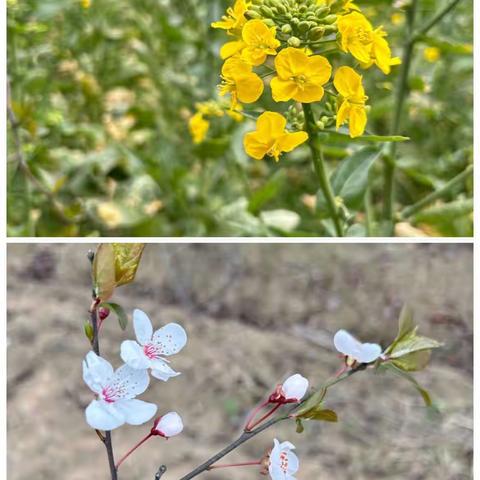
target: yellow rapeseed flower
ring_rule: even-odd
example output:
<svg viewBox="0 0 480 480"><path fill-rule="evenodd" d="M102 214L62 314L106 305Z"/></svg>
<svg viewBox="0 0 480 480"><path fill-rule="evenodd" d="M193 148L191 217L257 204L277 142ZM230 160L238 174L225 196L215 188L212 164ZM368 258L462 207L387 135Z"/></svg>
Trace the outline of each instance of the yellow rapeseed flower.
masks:
<svg viewBox="0 0 480 480"><path fill-rule="evenodd" d="M279 113L266 111L257 118L256 131L247 133L244 138L244 146L247 154L256 159L260 160L266 155L273 157L277 162L282 152L289 152L293 150L308 139L308 134L302 131L291 133L285 130L287 122L285 118Z"/></svg>
<svg viewBox="0 0 480 480"><path fill-rule="evenodd" d="M346 66L341 66L336 72L334 78L334 86L342 97L342 102L337 112L336 125L337 129L348 120L350 136L353 138L363 135L367 121L365 103L368 98L365 93L362 83L362 77L351 68Z"/></svg>
<svg viewBox="0 0 480 480"><path fill-rule="evenodd" d="M319 101L323 97L324 93L323 85L330 79L332 67L325 57L318 55L309 56L301 49L289 47L282 50L275 58L275 65L277 76L272 79L271 86L273 99L278 102L292 99L299 102L308 103Z"/></svg>
<svg viewBox="0 0 480 480"><path fill-rule="evenodd" d="M205 139L210 125L208 121L204 119L202 113L198 112L190 118L189 123L189 129L194 143L198 144L204 141Z"/></svg>
<svg viewBox="0 0 480 480"><path fill-rule="evenodd" d="M242 59L237 57L233 57L225 61L221 71L222 82L219 87L221 96L231 93L231 110L235 109L239 101L245 103L251 103L257 101L263 92L264 86L263 82L259 76L252 71L252 66L247 63Z"/></svg>
<svg viewBox="0 0 480 480"><path fill-rule="evenodd" d="M229 34L235 35L239 35L243 27L247 20L245 14L251 2L243 0L236 0L234 6L227 9L227 14L222 17L222 20L215 22L211 24L212 27L227 30Z"/></svg>
<svg viewBox="0 0 480 480"><path fill-rule="evenodd" d="M242 39L245 45L242 51L242 57L249 63L254 66L258 66L264 63L268 55L276 55L276 50L280 45L280 41L276 39L276 27L268 27L261 19L254 19L248 21L244 26L242 32Z"/></svg>
<svg viewBox="0 0 480 480"><path fill-rule="evenodd" d="M425 59L429 62L433 63L439 60L441 53L440 49L436 47L426 47L424 50L423 55Z"/></svg>
<svg viewBox="0 0 480 480"><path fill-rule="evenodd" d="M399 57L392 58L390 48L385 38L387 34L381 26L374 30L372 26L365 16L359 12L354 11L346 15L340 16L337 21L338 30L341 36L341 47L343 51L351 53L361 63L362 67L367 68L374 64L378 66L383 73L389 74L392 65L398 65L400 61Z"/></svg>
<svg viewBox="0 0 480 480"><path fill-rule="evenodd" d="M81 4L84 9L86 9L90 8L91 4L91 0L81 0Z"/></svg>

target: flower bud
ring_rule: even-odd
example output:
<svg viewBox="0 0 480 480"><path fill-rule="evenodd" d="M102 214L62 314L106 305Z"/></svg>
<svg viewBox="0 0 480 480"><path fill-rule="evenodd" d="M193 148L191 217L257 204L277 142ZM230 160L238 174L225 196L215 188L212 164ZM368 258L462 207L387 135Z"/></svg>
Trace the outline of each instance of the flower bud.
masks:
<svg viewBox="0 0 480 480"><path fill-rule="evenodd" d="M282 387L282 391L283 395L287 401L292 401L299 402L305 395L308 388L309 384L308 380L300 374L296 374L291 376L283 383Z"/></svg>
<svg viewBox="0 0 480 480"><path fill-rule="evenodd" d="M286 34L288 34L292 32L292 28L290 24L284 24L281 29L282 32Z"/></svg>
<svg viewBox="0 0 480 480"><path fill-rule="evenodd" d="M104 306L98 308L98 314L100 321L102 321L108 317L110 313L110 309L107 307L102 307Z"/></svg>
<svg viewBox="0 0 480 480"><path fill-rule="evenodd" d="M169 438L174 436L182 432L184 427L182 420L179 414L175 412L170 412L165 415L156 419L154 422L154 426L151 430L151 435L157 435L161 436L165 438Z"/></svg>
<svg viewBox="0 0 480 480"><path fill-rule="evenodd" d="M312 40L316 40L322 38L325 32L325 27L323 26L317 26L310 31L310 37Z"/></svg>
<svg viewBox="0 0 480 480"><path fill-rule="evenodd" d="M319 130L324 130L325 126L325 125L321 120L317 120L316 125L317 126Z"/></svg>
<svg viewBox="0 0 480 480"><path fill-rule="evenodd" d="M261 14L254 10L251 9L246 12L246 16L250 19L260 19L262 18Z"/></svg>
<svg viewBox="0 0 480 480"><path fill-rule="evenodd" d="M289 46L297 48L300 47L301 43L300 39L296 37L293 36L289 38L287 43L288 43Z"/></svg>
<svg viewBox="0 0 480 480"><path fill-rule="evenodd" d="M273 13L272 9L264 5L261 8L260 6L260 11L265 17L270 18L274 17L274 13Z"/></svg>
<svg viewBox="0 0 480 480"><path fill-rule="evenodd" d="M325 24L330 25L336 22L337 18L337 15L332 14L330 15L329 15L323 20Z"/></svg>
<svg viewBox="0 0 480 480"><path fill-rule="evenodd" d="M300 32L304 33L308 31L310 27L309 22L305 21L301 21L298 25L298 28Z"/></svg>

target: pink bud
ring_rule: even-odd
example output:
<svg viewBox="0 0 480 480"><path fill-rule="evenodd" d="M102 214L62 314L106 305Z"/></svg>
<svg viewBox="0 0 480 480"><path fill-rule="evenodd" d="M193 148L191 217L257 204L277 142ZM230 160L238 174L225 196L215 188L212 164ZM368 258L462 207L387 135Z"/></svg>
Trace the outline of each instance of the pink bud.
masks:
<svg viewBox="0 0 480 480"><path fill-rule="evenodd" d="M98 313L100 321L102 321L108 317L110 313L110 309L107 307L101 307L98 309Z"/></svg>

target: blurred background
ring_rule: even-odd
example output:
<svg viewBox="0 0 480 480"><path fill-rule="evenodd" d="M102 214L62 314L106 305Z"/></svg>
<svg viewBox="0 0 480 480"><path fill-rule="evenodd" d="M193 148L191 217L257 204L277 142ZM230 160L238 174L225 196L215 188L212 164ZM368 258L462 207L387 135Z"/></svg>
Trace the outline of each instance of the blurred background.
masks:
<svg viewBox="0 0 480 480"><path fill-rule="evenodd" d="M254 126L250 119L240 123L228 117L212 118L207 140L195 146L189 135L188 122L196 108L194 104L216 98L221 64L219 46L229 38L223 32L210 28L210 22L219 19L234 0L8 0L8 70L11 104L17 124L9 133L8 232L11 236L78 236L323 235L329 234L314 208L317 188L306 146L284 157L281 162L249 160L242 147L243 134ZM398 208L409 205L440 188L472 162L472 13L473 1L461 1L446 19L429 32L415 48L402 133L413 140L398 146ZM408 219L415 229L400 225L396 235L470 236L472 232L472 187L470 179L452 190L442 201ZM389 133L398 67L388 77L372 68L364 76L370 106L368 130L379 135ZM375 26L384 25L395 56L399 55L407 34L404 9L410 0L362 0L357 3ZM380 161L373 167L371 191L372 211L380 214L382 203L382 165ZM417 26L424 25L449 0L418 0ZM352 143L333 143L325 150L330 169L351 153ZM251 108L257 111L279 108L266 96ZM20 157L28 169L19 168Z"/></svg>
<svg viewBox="0 0 480 480"><path fill-rule="evenodd" d="M346 328L362 340L388 345L396 334L398 313L404 301L412 305L421 333L446 343L433 354L430 367L414 376L430 392L441 414L430 414L424 407L421 398L409 383L388 374L361 373L329 390L327 405L338 412L339 424L307 422L304 434L295 434L295 424L287 422L263 433L227 457L225 461L247 461L258 458L272 443L273 437L295 443L302 464L297 479L342 480L402 479L417 480L462 480L472 478L472 326L472 247L464 244L276 245L147 245L135 282L118 290L113 298L129 312L139 307L149 314L156 329L172 320L183 324L190 338L185 349L172 359L172 366L183 374L167 383L154 382L142 398L159 404L159 414L175 409L185 418L185 432L167 442L154 437L122 466L120 479L152 479L159 465L166 462L168 470L162 480L176 480L238 436L248 411L289 374L300 372L317 385L337 371L340 361L332 347L332 336L338 328ZM82 331L91 299L87 245L9 245L8 254L8 460L10 480L108 479L104 447L84 419L84 409L93 397L81 377L81 361L90 347ZM100 346L105 357L118 367L120 341L134 337L131 323L123 333L112 314L105 323ZM138 427L124 426L113 433L116 455L124 453L151 428L147 425ZM250 468L207 472L202 477L214 480L261 478Z"/></svg>

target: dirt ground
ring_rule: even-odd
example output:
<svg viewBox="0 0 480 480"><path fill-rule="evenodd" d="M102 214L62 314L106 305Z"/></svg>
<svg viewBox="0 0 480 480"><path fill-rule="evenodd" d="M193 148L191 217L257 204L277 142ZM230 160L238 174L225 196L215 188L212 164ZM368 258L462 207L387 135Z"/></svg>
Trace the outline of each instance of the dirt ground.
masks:
<svg viewBox="0 0 480 480"><path fill-rule="evenodd" d="M398 313L404 301L412 304L421 332L446 343L444 348L434 353L430 367L416 375L419 382L430 390L441 415L428 414L414 388L400 378L363 372L329 390L328 406L339 414L338 424L308 422L304 434L296 434L294 423L286 422L261 434L224 459L228 461L248 461L259 457L272 443L273 437L295 443L301 464L297 480L365 479L451 480L472 479L473 417L472 356L473 343L472 316L473 301L472 250L469 245L193 245L148 245L134 284L120 288L114 298L130 312L136 307L147 311L156 328L172 320L183 324L190 337L186 348L172 359L172 366L183 374L165 383L156 380L141 398L159 404L159 414L175 409L183 416L186 427L183 433L169 441L154 437L121 467L119 480L152 480L160 463L169 467L162 480L176 480L238 436L247 412L289 373L301 372L316 386L337 371L339 360L332 348L331 336L341 326L363 339L386 345L395 336ZM82 332L90 299L89 266L86 257L88 245L10 245L8 251L8 463L10 480L108 479L105 453L97 436L84 421L84 408L93 397L81 377L81 360L90 347ZM106 323L101 341L102 354L118 367L120 341L134 336L131 323L123 333L112 316ZM113 433L115 453L120 455L151 428L147 425L138 427L123 426ZM207 472L198 478L240 480L262 478L253 467Z"/></svg>

